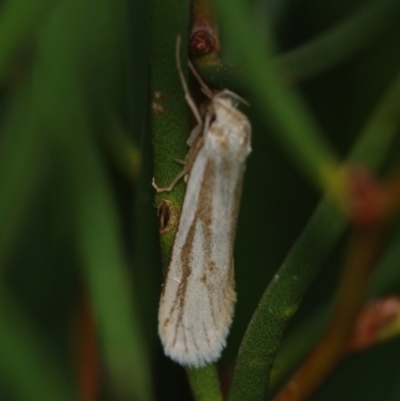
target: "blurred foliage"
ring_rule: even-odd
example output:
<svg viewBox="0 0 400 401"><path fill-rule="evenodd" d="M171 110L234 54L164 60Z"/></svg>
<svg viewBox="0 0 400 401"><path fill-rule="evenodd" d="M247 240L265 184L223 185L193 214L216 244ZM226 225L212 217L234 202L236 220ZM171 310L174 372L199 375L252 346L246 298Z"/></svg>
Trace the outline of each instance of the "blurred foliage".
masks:
<svg viewBox="0 0 400 401"><path fill-rule="evenodd" d="M183 159L186 151L185 141L189 129L189 116L175 66L174 46L178 31L186 44L189 25L189 2L181 0L147 2L116 0L10 0L1 2L0 15L0 399L5 401L58 400L192 400L185 371L164 356L157 335L157 308L162 279L162 256L166 264L172 238L168 238L160 249L153 189L150 184L153 173L167 184L180 168L173 158ZM248 112L253 131L252 152L247 164L235 250L235 270L238 301L227 347L218 366L223 394L228 393L239 348L243 357L246 341L242 341L251 319L264 317L254 313L271 279L268 295L275 288L273 303L260 306L281 308L286 320L271 320L274 327L259 326L277 348L285 331L284 345L275 362L285 375L308 350L327 318L328 306L337 285L344 241L338 242L345 227L340 217L332 219L341 228L325 250L312 242L301 248L302 234L321 196L315 159L342 160L352 151L383 176L398 166L399 138L400 106L395 88L400 67L400 2L396 0L375 1L257 0L242 2L216 1L221 21L222 60L234 64L232 77L227 73L221 79L231 90L240 87L252 105ZM313 398L317 400L398 399L399 340L394 340L348 359ZM370 288L369 296L400 293L398 226L396 220ZM279 285L273 279L297 239L298 253L317 267L309 275L305 265L294 265L306 280L296 288ZM215 370L212 366L205 372L188 374L197 399L207 399L199 389L218 395ZM86 302L89 306L96 335L88 338L96 353L90 357L79 348L84 334ZM354 144L365 135L375 138L366 157ZM150 110L156 91L164 91L162 116ZM250 6L242 16L248 25L236 24L235 5ZM182 182L170 196L179 208L185 190ZM267 89L267 81L286 91L265 97L259 91ZM322 241L331 225L314 225L314 236ZM283 136L279 118L287 119L287 131L295 127L295 136ZM309 127L326 152L322 154L303 134L312 136ZM263 399L268 377L253 377L262 386L257 400ZM267 354L272 364L275 352L259 343L259 355ZM380 108L391 95L392 102L383 121ZM238 370L235 374L236 387L245 385ZM289 68L297 83L286 81ZM207 82L219 81L211 73ZM295 299L288 309L287 299Z"/></svg>

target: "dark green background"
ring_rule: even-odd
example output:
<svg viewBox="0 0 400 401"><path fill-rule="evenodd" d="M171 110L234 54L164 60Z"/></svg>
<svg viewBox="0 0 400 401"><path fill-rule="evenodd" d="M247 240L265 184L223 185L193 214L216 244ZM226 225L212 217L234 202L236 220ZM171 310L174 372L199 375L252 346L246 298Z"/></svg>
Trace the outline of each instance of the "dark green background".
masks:
<svg viewBox="0 0 400 401"><path fill-rule="evenodd" d="M48 370L54 373L58 389L68 389L65 399L77 399L74 366L74 339L76 335L76 315L81 299L96 274L101 278L101 269L86 269L85 243L108 244L108 238L97 239L103 232L93 222L108 218L116 229L116 238L124 260L120 265L127 269L128 298L139 316L139 324L150 366L151 386L157 400L191 399L183 369L164 357L156 332L158 299L162 282L161 258L158 242L158 226L150 183L153 172L150 126L150 91L149 82L151 25L149 21L150 5L145 2L71 1L20 1L14 23L6 8L19 1L1 2L0 15L0 76L0 265L1 269L0 350L0 365L0 400L37 400L43 394L58 394L41 388L47 381L31 382L30 365L22 362L33 347ZM235 251L235 269L238 299L233 326L219 368L224 381L228 380L241 339L263 292L306 223L321 196L294 166L269 132L275 128L264 124L253 106L246 110L253 126L252 152L247 163ZM300 82L298 86L333 150L344 158L376 104L394 78L400 66L400 19L368 46L340 63ZM272 30L279 55L303 45L368 3L360 0L320 1L314 0L256 1L253 21L263 30ZM333 375L313 400L396 400L399 396L399 368L400 341L395 340L348 359ZM343 246L339 245L307 295L289 330L294 328L331 298L337 282ZM137 177L132 165L120 161L126 156L122 150L113 151L114 129L108 118L123 127L124 134L142 153L142 169ZM102 400L133 399L110 390L107 362L103 348L99 347L102 362L101 375ZM82 203L91 211L92 200L107 194L110 208L93 206L93 220L83 221ZM51 57L62 68L53 77L42 70ZM112 310L115 290L96 293ZM229 37L221 38L223 60L231 60ZM398 144L394 144L386 166L396 163ZM384 291L399 292L399 274ZM28 3L38 10L35 19L26 17ZM18 388L32 389L37 395L23 397ZM91 192L97 178L100 190ZM23 166L33 159L38 166ZM14 335L8 338L6 332L10 326ZM139 370L148 368L138 360ZM19 334L27 348L20 347Z"/></svg>

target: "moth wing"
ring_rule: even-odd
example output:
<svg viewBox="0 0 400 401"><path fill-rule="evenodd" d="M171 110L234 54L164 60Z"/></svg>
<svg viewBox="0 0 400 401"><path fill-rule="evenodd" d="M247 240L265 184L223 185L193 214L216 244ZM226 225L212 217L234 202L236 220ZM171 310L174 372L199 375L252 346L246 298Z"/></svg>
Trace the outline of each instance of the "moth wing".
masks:
<svg viewBox="0 0 400 401"><path fill-rule="evenodd" d="M234 290L233 273L233 262L222 270L215 266L207 265L207 261L204 255L195 255L196 266L188 271L187 266L183 266L178 263L170 266L161 299L159 313L159 332L166 354L174 360L184 366L201 367L217 360L226 344L226 340L232 320L236 295ZM201 227L197 226L198 234L200 235Z"/></svg>
<svg viewBox="0 0 400 401"><path fill-rule="evenodd" d="M231 246L219 243L213 237L209 225L213 215L213 193L202 180L206 177L209 181L213 168L201 149L193 166L189 179L179 226L174 245L171 259L160 301L159 316L159 332L166 354L179 363L185 366L201 367L218 359L226 343L226 339L232 320L235 300L233 264Z"/></svg>

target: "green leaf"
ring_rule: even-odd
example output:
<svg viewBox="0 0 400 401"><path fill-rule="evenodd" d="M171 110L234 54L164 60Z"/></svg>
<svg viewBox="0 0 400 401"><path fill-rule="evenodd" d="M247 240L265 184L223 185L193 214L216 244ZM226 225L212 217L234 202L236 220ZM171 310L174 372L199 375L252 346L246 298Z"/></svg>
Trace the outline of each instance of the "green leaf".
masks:
<svg viewBox="0 0 400 401"><path fill-rule="evenodd" d="M312 77L347 60L377 44L384 34L388 34L393 26L399 23L400 2L396 0L387 0L385 1L377 1L368 3L352 15L346 18L324 33L300 47L278 56L272 61L276 66L292 82L298 82Z"/></svg>
<svg viewBox="0 0 400 401"><path fill-rule="evenodd" d="M377 45L380 41L399 21L399 12L400 4L398 0L388 0L368 3L350 16L346 17L320 35L294 49L278 55L271 59L270 63L278 70L292 83L298 83L313 77L335 67L344 62ZM241 67L224 65L219 63L213 64L198 58L195 63L203 79L211 86L217 89L227 88L238 93L245 93L247 81Z"/></svg>
<svg viewBox="0 0 400 401"><path fill-rule="evenodd" d="M298 91L288 86L281 73L269 62L273 55L273 37L267 36L263 42L259 33L254 27L253 18L247 3L236 0L217 0L216 4L221 17L221 25L225 30L228 38L231 38L232 50L237 61L243 63L243 74L249 86L249 90L254 95L253 104L269 127L271 118L275 128L270 132L282 146L297 166L314 186L324 191L331 190L337 173L338 161L335 154L326 142L324 135Z"/></svg>
<svg viewBox="0 0 400 401"><path fill-rule="evenodd" d="M41 174L44 161L46 156L41 134L32 127L30 109L29 94L25 87L15 91L2 132L2 137L0 143L0 238L0 266L3 267L25 216Z"/></svg>
<svg viewBox="0 0 400 401"><path fill-rule="evenodd" d="M154 172L156 183L160 188L168 186L182 169L182 165L175 160L184 160L188 149L186 142L190 134L189 123L189 111L178 72L175 54L178 34L182 37L181 49L179 50L183 72L187 77L187 57L184 49L187 49L187 33L189 14L189 2L185 0L176 0L169 2L159 0L152 3L152 33L151 56L152 63L151 74L151 99L152 105L151 124L153 144ZM169 200L174 209L179 212L183 203L184 185L181 179L170 193L165 192L156 195L156 205L160 206L163 200ZM164 267L167 265L175 232L174 228L160 236L162 257Z"/></svg>
<svg viewBox="0 0 400 401"><path fill-rule="evenodd" d="M344 216L339 215L325 198L317 208L307 225L277 272L274 279L268 286L248 327L239 351L237 362L229 396L229 401L244 400L262 400L266 391L271 367L283 333L290 319L297 310L304 295L343 233L345 226ZM373 169L377 169L382 162L399 127L400 97L400 74L399 74L367 122L349 157L350 161L362 162Z"/></svg>
<svg viewBox="0 0 400 401"><path fill-rule="evenodd" d="M274 366L271 373L271 383L269 393L273 393L282 382L300 361L303 359L325 327L332 308L332 301L328 304L323 304L308 318L292 331L279 348ZM399 288L400 280L400 272L398 268L398 261L400 257L400 229L399 226L384 251L369 285L367 299L383 295Z"/></svg>
<svg viewBox="0 0 400 401"><path fill-rule="evenodd" d="M35 113L37 117L37 123L45 133L53 151L68 178L66 184L66 195L70 199L72 218L75 224L77 246L80 252L84 276L91 300L96 325L115 395L120 399L151 400L151 392L149 363L129 283L126 260L122 248L122 241L115 201L109 183L90 121L89 106L87 101L90 91L82 83L85 77L80 63L85 55L82 50L80 33L85 31L76 18L83 4L79 1L71 1L62 4L44 32L38 47L38 61L35 65L34 76ZM70 27L78 24L72 33Z"/></svg>
<svg viewBox="0 0 400 401"><path fill-rule="evenodd" d="M42 27L46 17L48 17L57 1L53 0L11 0L3 2L0 17L0 38L2 38L0 49L0 83L3 83L7 76L13 72L13 63L17 57L21 56L23 50L28 48L28 45L32 45L32 38L34 38Z"/></svg>
<svg viewBox="0 0 400 401"><path fill-rule="evenodd" d="M23 315L12 298L7 293L4 288L1 288L0 311L0 372L2 379L6 381L13 395L13 399L37 401L49 400L72 401L80 399L75 388L66 378L66 373L61 368L58 360L53 356L51 351L43 341L43 339L36 330L28 324L27 317Z"/></svg>

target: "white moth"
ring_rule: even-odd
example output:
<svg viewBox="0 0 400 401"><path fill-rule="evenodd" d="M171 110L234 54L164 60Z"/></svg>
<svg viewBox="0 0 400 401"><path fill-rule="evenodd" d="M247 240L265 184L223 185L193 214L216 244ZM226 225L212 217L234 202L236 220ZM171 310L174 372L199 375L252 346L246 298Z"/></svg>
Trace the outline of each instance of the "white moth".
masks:
<svg viewBox="0 0 400 401"><path fill-rule="evenodd" d="M153 183L158 192L169 191L182 176L186 177L187 186L180 220L161 296L159 310L159 333L166 354L181 365L198 368L216 361L220 356L225 346L233 316L236 297L234 282L233 248L246 159L251 151L251 129L248 119L235 107L234 100L241 98L226 89L214 94L204 83L190 64L192 71L199 80L204 93L211 99L201 118L188 91L179 63L179 39L177 49L177 62L186 98L199 123L198 127L193 131L188 141L190 147L182 173L177 176L168 188L159 188Z"/></svg>

